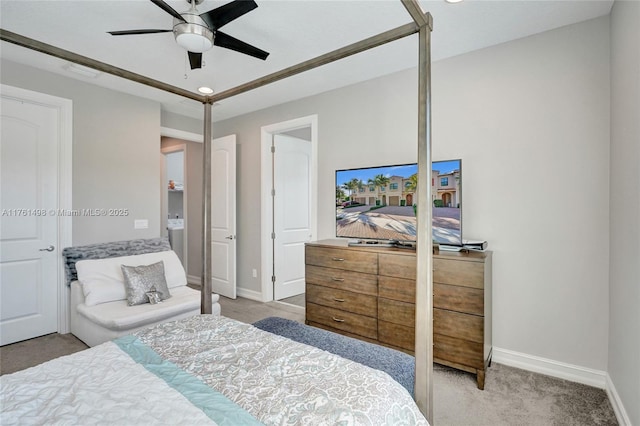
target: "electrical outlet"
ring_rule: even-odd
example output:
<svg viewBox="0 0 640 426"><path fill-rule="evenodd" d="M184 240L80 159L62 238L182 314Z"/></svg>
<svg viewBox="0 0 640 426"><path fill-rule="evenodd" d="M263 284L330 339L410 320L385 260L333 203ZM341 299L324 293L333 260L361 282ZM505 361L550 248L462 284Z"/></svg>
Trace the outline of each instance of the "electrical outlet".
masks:
<svg viewBox="0 0 640 426"><path fill-rule="evenodd" d="M135 219L134 222L134 229L148 229L148 220L146 219Z"/></svg>

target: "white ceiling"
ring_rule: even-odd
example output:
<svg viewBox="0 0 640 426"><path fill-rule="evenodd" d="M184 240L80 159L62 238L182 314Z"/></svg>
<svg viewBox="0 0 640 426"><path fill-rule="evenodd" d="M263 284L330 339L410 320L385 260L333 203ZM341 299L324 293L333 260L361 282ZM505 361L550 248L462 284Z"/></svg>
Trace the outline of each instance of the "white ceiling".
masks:
<svg viewBox="0 0 640 426"><path fill-rule="evenodd" d="M185 51L176 44L171 33L112 37L106 31L151 28L171 28L173 18L148 0L44 0L0 0L0 26L4 29L194 92L203 85L220 92L412 21L400 0L287 0L256 0L259 7L225 26L222 31L271 53L264 62L217 46L203 55L205 67L190 71ZM443 0L433 1L420 0L421 7L433 15L432 57L435 61L578 22L609 14L614 0L533 1L529 0L494 1L484 0L468 0L451 5ZM212 111L216 121L413 67L417 64L417 43L415 35L220 102ZM202 118L202 107L196 102L105 74L92 78L70 73L64 61L7 43L2 41L0 54L2 58L40 68L102 86L159 101L165 110L197 118ZM197 8L201 13L225 4L229 0L206 0ZM166 0L179 13L189 8L186 0Z"/></svg>

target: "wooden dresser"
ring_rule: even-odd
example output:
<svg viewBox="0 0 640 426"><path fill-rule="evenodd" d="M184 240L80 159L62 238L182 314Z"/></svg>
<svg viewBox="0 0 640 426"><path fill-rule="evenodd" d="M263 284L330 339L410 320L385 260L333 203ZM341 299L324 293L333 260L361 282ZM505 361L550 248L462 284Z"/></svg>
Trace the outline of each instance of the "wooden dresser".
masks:
<svg viewBox="0 0 640 426"><path fill-rule="evenodd" d="M415 250L378 247L349 247L346 240L324 240L306 244L306 323L356 338L389 346L409 353L413 353L415 334L415 287L416 271ZM434 294L433 302L434 362L477 374L478 388L483 389L486 369L491 359L491 252L447 253L434 254L433 270Z"/></svg>

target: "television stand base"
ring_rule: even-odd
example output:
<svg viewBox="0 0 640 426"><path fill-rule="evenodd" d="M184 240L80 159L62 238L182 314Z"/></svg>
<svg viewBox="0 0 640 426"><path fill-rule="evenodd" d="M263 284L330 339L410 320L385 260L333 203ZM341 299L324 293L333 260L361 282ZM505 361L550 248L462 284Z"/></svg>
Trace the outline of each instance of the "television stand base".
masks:
<svg viewBox="0 0 640 426"><path fill-rule="evenodd" d="M403 242L395 240L352 240L348 242L348 246L363 247L383 247L402 248L415 249L415 242Z"/></svg>
<svg viewBox="0 0 640 426"><path fill-rule="evenodd" d="M348 246L372 247L394 247L396 242L390 241L367 240L355 240L353 241L349 241Z"/></svg>

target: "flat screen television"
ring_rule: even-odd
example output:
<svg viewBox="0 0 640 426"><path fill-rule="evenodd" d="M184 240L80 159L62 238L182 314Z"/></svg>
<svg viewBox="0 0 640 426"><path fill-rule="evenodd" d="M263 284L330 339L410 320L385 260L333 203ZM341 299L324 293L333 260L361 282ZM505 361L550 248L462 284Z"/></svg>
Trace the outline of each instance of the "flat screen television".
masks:
<svg viewBox="0 0 640 426"><path fill-rule="evenodd" d="M336 170L336 236L367 242L375 241L400 243L410 245L416 241L416 205L419 197L426 196L426 192L417 186L417 164L392 165L341 170ZM433 210L432 237L435 244L462 246L461 197L461 159L437 161L432 162L432 199L430 204Z"/></svg>

